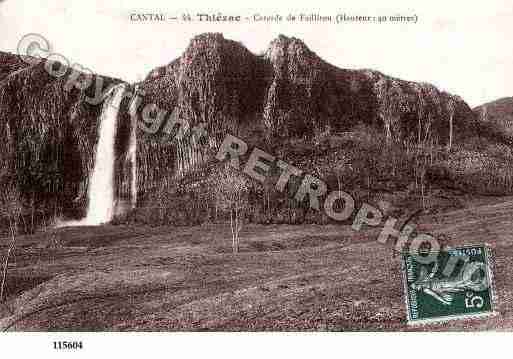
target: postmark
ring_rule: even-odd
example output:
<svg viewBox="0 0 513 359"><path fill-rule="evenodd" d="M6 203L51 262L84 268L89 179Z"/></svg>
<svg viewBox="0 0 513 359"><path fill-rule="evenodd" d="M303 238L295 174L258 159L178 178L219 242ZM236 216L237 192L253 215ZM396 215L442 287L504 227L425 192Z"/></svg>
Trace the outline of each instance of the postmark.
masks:
<svg viewBox="0 0 513 359"><path fill-rule="evenodd" d="M403 271L408 323L413 325L434 322L441 322L449 320L494 315L494 296L490 249L484 245L475 245L455 248L449 248L439 252L435 259L430 263L423 258L421 254L403 254Z"/></svg>

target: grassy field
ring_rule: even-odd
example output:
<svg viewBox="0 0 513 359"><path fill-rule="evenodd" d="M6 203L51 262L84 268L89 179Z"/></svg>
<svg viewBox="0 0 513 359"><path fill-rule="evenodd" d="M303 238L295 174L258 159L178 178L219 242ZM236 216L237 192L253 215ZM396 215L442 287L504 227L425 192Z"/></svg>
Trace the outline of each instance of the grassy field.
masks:
<svg viewBox="0 0 513 359"><path fill-rule="evenodd" d="M420 218L418 222L422 231L448 234L451 245L486 243L492 247L495 259L494 270L498 315L485 319L474 319L412 328L407 325L399 255L395 255L390 245L376 243L378 229L353 232L348 226L290 225L248 226L241 233L241 253L231 254L231 236L229 226L217 225L185 228L165 227L161 228L116 226L66 228L20 238L10 266L7 284L9 296L8 304L0 307L0 327L5 330L68 331L154 331L205 330L217 331L304 330L513 330L513 283L509 282L513 276L513 198L496 198L471 203L464 209ZM8 241L0 238L0 253L6 253Z"/></svg>

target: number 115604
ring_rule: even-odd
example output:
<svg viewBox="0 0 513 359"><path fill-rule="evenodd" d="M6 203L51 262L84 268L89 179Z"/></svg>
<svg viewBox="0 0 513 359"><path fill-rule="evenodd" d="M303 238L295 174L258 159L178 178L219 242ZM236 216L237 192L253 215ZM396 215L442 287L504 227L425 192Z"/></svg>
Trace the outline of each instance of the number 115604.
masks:
<svg viewBox="0 0 513 359"><path fill-rule="evenodd" d="M72 350L83 349L83 345L82 341L53 341L53 346L55 350Z"/></svg>

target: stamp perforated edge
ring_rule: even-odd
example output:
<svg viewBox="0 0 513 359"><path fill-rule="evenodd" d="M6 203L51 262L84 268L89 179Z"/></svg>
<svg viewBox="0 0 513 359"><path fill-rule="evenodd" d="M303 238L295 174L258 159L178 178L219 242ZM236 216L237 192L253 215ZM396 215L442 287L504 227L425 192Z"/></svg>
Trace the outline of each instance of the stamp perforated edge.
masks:
<svg viewBox="0 0 513 359"><path fill-rule="evenodd" d="M454 247L447 247L445 250L465 248L480 246L484 247L485 251L485 259L487 263L487 278L489 282L491 310L485 312L473 314L459 314L426 319L412 319L410 315L410 305L409 301L405 259L407 254L406 253L402 253L401 267L403 280L404 297L407 321L407 326L419 326L431 324L442 324L450 321L470 319L481 319L487 317L493 317L499 315L496 310L498 303L496 294L492 268L493 268L495 263L492 248L487 242L482 244L471 244Z"/></svg>

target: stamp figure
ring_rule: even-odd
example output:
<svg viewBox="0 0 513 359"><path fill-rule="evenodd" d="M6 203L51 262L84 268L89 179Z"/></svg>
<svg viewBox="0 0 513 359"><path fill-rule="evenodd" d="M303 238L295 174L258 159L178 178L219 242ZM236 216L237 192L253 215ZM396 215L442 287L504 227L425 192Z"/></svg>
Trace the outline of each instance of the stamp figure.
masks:
<svg viewBox="0 0 513 359"><path fill-rule="evenodd" d="M492 279L488 248L482 245L457 248L452 248L439 253L434 263L426 263L422 260L421 255L406 254L403 256L404 262L404 272L408 322L411 324L489 315L493 314L493 296Z"/></svg>

